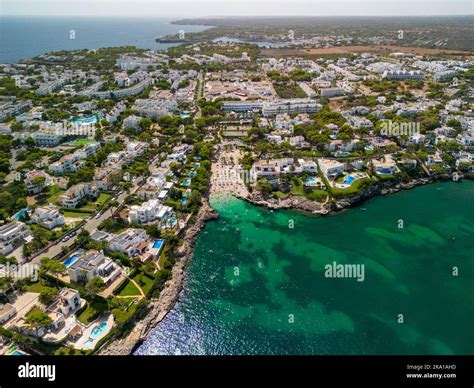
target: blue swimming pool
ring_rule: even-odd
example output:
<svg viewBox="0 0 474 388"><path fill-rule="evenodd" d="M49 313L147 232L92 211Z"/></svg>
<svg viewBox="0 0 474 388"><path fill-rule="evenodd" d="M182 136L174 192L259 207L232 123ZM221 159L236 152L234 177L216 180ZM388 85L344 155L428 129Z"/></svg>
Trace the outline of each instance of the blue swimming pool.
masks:
<svg viewBox="0 0 474 388"><path fill-rule="evenodd" d="M64 262L65 267L68 268L70 266L79 259L79 255L76 254L70 257L66 260Z"/></svg>
<svg viewBox="0 0 474 388"><path fill-rule="evenodd" d="M183 206L187 204L187 199L182 199L181 201L181 205L183 205Z"/></svg>
<svg viewBox="0 0 474 388"><path fill-rule="evenodd" d="M182 186L186 187L190 186L191 182L191 179L186 179L182 182Z"/></svg>
<svg viewBox="0 0 474 388"><path fill-rule="evenodd" d="M355 178L353 176L349 176L345 178L343 182L345 184L352 184L353 181L355 181Z"/></svg>
<svg viewBox="0 0 474 388"><path fill-rule="evenodd" d="M194 171L190 171L192 172L189 172L188 176L191 177L197 176L195 175L198 174Z"/></svg>
<svg viewBox="0 0 474 388"><path fill-rule="evenodd" d="M73 123L96 123L98 121L98 117L96 116L90 116L92 117L83 118L72 120Z"/></svg>
<svg viewBox="0 0 474 388"><path fill-rule="evenodd" d="M313 177L306 179L304 183L306 184L304 185L313 185L317 183L316 179Z"/></svg>
<svg viewBox="0 0 474 388"><path fill-rule="evenodd" d="M91 334L90 339L95 339L103 335L107 327L107 322L105 321L103 322L102 322L96 327L92 330Z"/></svg>
<svg viewBox="0 0 474 388"><path fill-rule="evenodd" d="M159 240L155 240L152 247L155 249L161 249L162 245L163 245L164 241L163 239L157 239Z"/></svg>

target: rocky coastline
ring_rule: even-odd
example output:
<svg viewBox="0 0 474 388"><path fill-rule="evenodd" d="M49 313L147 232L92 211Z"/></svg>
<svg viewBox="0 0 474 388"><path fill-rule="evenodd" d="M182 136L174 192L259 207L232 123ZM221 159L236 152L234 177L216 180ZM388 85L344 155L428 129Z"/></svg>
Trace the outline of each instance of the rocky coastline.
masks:
<svg viewBox="0 0 474 388"><path fill-rule="evenodd" d="M203 199L203 203L196 217L196 222L187 229L183 238L183 245L175 250L177 261L172 270L172 278L167 282L158 299L149 303L147 315L141 320L137 322L131 332L124 339L116 339L109 343L97 353L100 355L130 355L138 345L147 337L150 332L167 314L175 305L183 288L185 277L185 270L192 256L196 239L206 222L212 220L217 219L218 215L210 206L207 199Z"/></svg>
<svg viewBox="0 0 474 388"><path fill-rule="evenodd" d="M393 182L384 182L371 186L367 189L362 191L357 195L348 198L338 199L325 203L319 203L305 198L301 196L290 196L279 198L263 198L260 192L254 191L246 196L236 196L239 198L257 206L261 206L273 210L286 209L301 212L308 215L319 216L331 215L357 205L373 197L378 196L392 194L404 190L408 190L418 186L429 184L440 181L448 181L452 180L452 176L448 174L439 174L428 177L418 178L406 183L400 182L394 185ZM465 174L464 176L460 176L459 179L474 179L474 174Z"/></svg>
<svg viewBox="0 0 474 388"><path fill-rule="evenodd" d="M183 238L183 245L175 250L177 261L172 270L172 278L168 281L160 295L159 299L151 302L147 314L144 319L138 321L130 333L124 339L116 339L104 346L97 354L102 355L129 355L140 345L150 332L171 310L178 300L184 284L185 276L185 270L192 256L196 239L206 222L218 218L218 214L211 208L207 199L203 199L203 204L198 213L196 222L187 230ZM386 195L439 181L447 181L452 180L452 176L447 174L440 174L434 176L419 178L406 183L399 182L393 186L393 182L385 182L374 185L363 191L358 195L321 204L303 197L289 196L285 198L276 198L264 199L258 191L254 191L245 196L234 194L234 196L257 206L261 206L273 210L286 209L300 212L310 215L330 215L347 209L376 196ZM466 174L459 179L474 179L474 174Z"/></svg>

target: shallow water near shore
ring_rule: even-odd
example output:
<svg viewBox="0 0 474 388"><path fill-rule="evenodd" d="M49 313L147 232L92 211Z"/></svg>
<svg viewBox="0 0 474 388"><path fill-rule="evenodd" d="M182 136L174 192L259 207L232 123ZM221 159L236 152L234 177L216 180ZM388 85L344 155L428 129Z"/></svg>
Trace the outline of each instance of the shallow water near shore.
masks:
<svg viewBox="0 0 474 388"><path fill-rule="evenodd" d="M474 354L474 237L474 182L464 181L460 183L437 183L387 196L374 198L345 212L326 217L310 217L288 211L270 211L230 197L213 198L210 204L221 214L218 220L207 223L197 240L193 257L187 270L187 278L180 301L137 350L134 354ZM363 264L364 279L326 277L325 265L338 264ZM453 266L458 268L458 276L453 276Z"/></svg>

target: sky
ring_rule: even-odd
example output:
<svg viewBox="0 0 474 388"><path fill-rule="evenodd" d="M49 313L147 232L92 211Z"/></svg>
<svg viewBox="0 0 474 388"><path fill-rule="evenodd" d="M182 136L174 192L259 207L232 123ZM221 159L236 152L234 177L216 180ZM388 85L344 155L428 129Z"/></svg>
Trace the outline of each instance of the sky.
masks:
<svg viewBox="0 0 474 388"><path fill-rule="evenodd" d="M473 15L474 0L237 0L90 0L0 0L0 15L15 15L86 16L145 16L181 18L213 16L294 16L298 15L311 16L366 16L431 15Z"/></svg>

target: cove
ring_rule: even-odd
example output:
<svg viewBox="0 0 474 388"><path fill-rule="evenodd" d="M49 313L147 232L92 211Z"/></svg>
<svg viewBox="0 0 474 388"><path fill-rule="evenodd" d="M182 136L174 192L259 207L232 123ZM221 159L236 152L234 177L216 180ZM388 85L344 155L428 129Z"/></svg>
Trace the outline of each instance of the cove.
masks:
<svg viewBox="0 0 474 388"><path fill-rule="evenodd" d="M474 354L474 186L474 182L464 181L432 184L387 196L374 198L345 212L326 217L311 217L288 211L270 211L233 198L218 198L210 202L220 215L218 220L207 223L198 238L193 257L187 270L187 280L179 302L137 350L134 354L342 354ZM325 266L333 263L365 266L364 280L359 282L354 278L331 278L325 276ZM453 276L453 266L458 268L457 276Z"/></svg>

